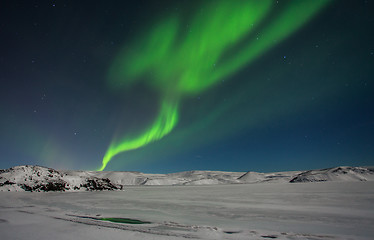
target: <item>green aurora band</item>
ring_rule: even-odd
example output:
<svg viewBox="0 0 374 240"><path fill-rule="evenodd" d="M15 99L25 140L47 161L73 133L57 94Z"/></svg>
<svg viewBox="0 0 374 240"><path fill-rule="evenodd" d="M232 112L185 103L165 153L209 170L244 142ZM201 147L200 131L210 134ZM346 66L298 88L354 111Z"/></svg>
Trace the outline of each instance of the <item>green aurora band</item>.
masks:
<svg viewBox="0 0 374 240"><path fill-rule="evenodd" d="M104 170L113 157L122 152L137 149L162 138L173 130L178 121L178 107L181 100L185 96L198 94L213 86L222 79L226 78L250 63L270 48L279 43L302 26L325 6L331 0L301 0L289 1L282 7L281 11L274 11L279 5L274 0L238 0L234 1L220 0L204 1L203 11L197 12L191 20L188 28L182 28L180 18L173 16L157 24L146 34L138 39L126 50L119 54L109 71L109 79L111 88L128 87L137 80L146 79L148 86L160 93L161 97L159 114L153 124L137 137L131 138L113 139L104 157L99 171Z"/></svg>

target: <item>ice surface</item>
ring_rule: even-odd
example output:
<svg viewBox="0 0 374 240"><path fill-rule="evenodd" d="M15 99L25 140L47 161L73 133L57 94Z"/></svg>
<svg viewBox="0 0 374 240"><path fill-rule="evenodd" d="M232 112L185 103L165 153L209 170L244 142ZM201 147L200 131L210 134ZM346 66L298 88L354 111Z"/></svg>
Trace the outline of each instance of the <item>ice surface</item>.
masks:
<svg viewBox="0 0 374 240"><path fill-rule="evenodd" d="M128 186L124 191L96 192L51 192L43 193L15 192L0 192L0 227L1 239L52 239L56 240L63 239L190 239L374 239L374 181L351 182L274 183L185 186ZM151 224L135 225L106 222L87 218L85 216L96 218L108 218L113 217L137 219L152 222Z"/></svg>

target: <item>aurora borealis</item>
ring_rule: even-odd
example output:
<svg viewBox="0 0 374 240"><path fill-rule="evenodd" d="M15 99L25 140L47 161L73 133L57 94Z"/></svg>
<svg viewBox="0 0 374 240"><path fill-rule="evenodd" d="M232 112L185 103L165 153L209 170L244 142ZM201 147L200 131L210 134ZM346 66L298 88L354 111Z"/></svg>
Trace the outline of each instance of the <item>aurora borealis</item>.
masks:
<svg viewBox="0 0 374 240"><path fill-rule="evenodd" d="M372 4L367 2L345 3L325 0L279 1L132 1L127 4L94 2L89 5L67 1L54 1L53 4L12 2L2 6L9 11L2 14L2 29L9 37L2 40L1 69L3 82L1 106L4 116L1 121L2 167L24 164L36 164L54 167L107 170L128 170L150 172L164 172L200 169L240 171L244 169L267 171L327 167L338 165L369 165L373 163L373 150L374 116L371 110L373 99L373 17L368 13Z"/></svg>
<svg viewBox="0 0 374 240"><path fill-rule="evenodd" d="M163 96L162 105L159 116L154 124L139 137L112 143L104 157L102 167L98 170L104 170L112 157L122 152L139 148L153 141L161 139L173 129L177 121L179 99L188 94L195 94L200 93L226 76L231 74L247 63L254 59L268 48L278 43L302 25L322 7L330 1L324 0L289 2L280 13L271 19L269 24L257 30L262 36L261 42L254 38L250 40L245 37L261 23L271 9L272 0L256 1L239 1L229 2L225 0L208 2L204 8L208 13L204 15L199 14L191 20L190 31L183 34L177 43L179 21L174 17L158 24L153 27L150 34L139 40L140 44L130 49L132 53L124 52L120 59L115 63L110 76L113 82L120 83L130 81L135 78L152 72L152 76L146 77L150 84L159 90ZM233 56L223 60L222 56L231 48L235 49ZM241 42L243 46L234 48Z"/></svg>

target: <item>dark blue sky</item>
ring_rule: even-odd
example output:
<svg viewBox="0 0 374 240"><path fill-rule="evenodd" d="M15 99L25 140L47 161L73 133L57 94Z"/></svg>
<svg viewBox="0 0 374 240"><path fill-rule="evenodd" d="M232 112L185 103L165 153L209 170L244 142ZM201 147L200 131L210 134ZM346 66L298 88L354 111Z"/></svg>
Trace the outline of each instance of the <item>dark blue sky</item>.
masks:
<svg viewBox="0 0 374 240"><path fill-rule="evenodd" d="M373 1L334 1L300 29L247 66L207 91L184 99L181 106L179 123L169 135L142 148L118 155L109 164L107 170L139 171L160 173L193 170L256 171L276 171L321 168L343 165L374 165L374 28ZM129 44L139 32L153 26L154 20L173 13L184 13L191 14L199 9L200 1L14 1L0 2L0 111L0 168L7 168L15 165L34 164L56 168L81 169L97 169L115 133L138 132L150 123L157 113L157 103L158 93L140 84L121 91L114 91L108 87L107 76L110 65L123 47Z"/></svg>

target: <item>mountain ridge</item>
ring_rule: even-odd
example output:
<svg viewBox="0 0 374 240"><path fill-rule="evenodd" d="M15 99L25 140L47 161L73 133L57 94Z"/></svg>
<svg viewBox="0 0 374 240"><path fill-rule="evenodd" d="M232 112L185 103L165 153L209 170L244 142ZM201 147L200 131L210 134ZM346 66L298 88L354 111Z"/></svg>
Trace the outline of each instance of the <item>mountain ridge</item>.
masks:
<svg viewBox="0 0 374 240"><path fill-rule="evenodd" d="M297 183L333 181L337 182L360 181L374 181L374 168L370 167L354 167L344 166L322 169L302 171L291 171L267 173L253 172L254 171L242 172L206 171L196 170L165 174L148 174L139 172L113 171L85 171L63 170L56 170L51 168L39 166L23 165L25 166L17 166L7 169L0 169L0 191L27 191L34 192L63 191L103 191L124 190L126 186L151 185L206 185L229 184L245 184L268 183Z"/></svg>

